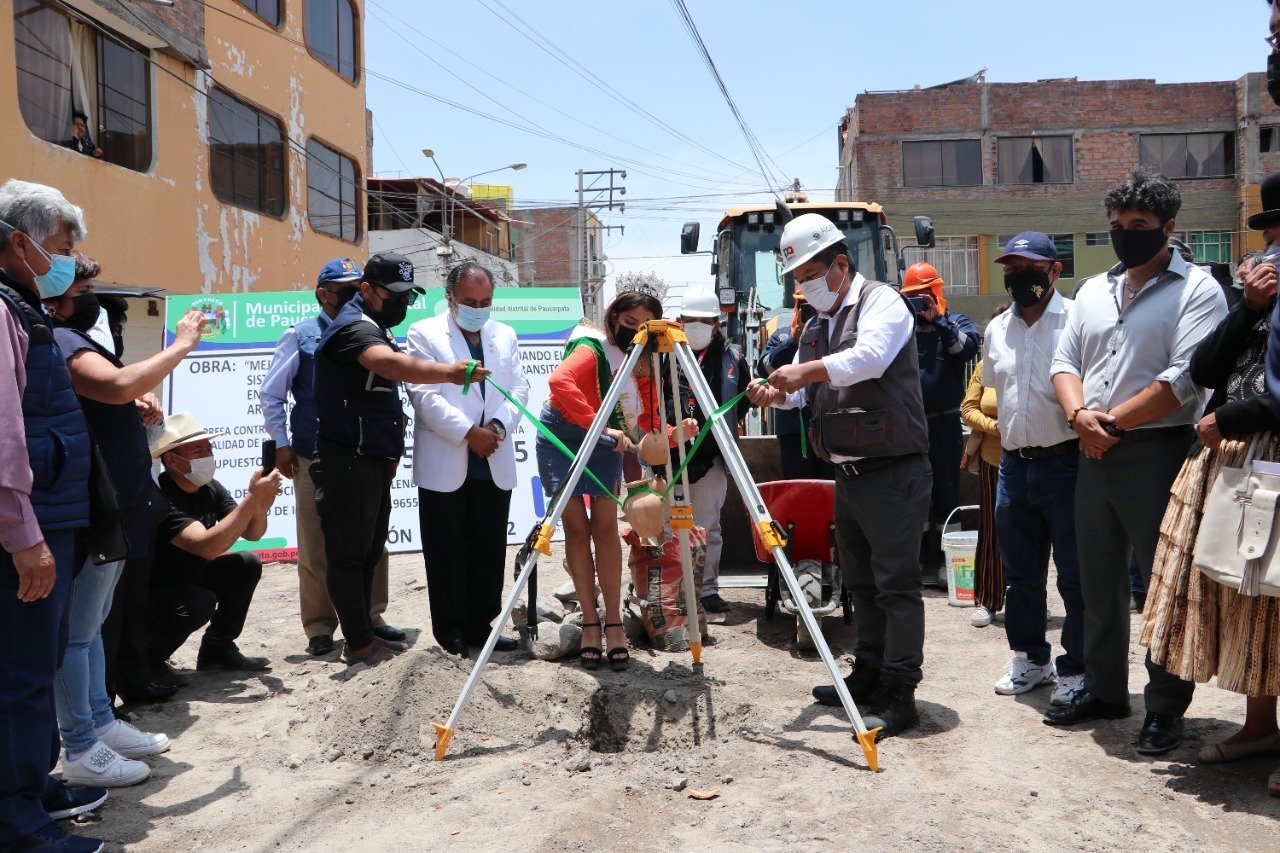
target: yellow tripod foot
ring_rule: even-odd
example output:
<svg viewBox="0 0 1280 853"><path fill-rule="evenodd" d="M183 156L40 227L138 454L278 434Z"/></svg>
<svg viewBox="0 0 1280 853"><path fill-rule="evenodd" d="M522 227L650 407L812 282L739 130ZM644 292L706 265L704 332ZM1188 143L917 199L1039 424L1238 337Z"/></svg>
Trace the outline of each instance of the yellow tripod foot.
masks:
<svg viewBox="0 0 1280 853"><path fill-rule="evenodd" d="M868 763L869 769L874 772L878 772L878 756L876 740L881 727L877 727L855 735L856 740L858 741L864 752Z"/></svg>
<svg viewBox="0 0 1280 853"><path fill-rule="evenodd" d="M432 723L437 735L437 740L435 748L435 761L442 761L454 734L454 729L450 728L445 725L437 723Z"/></svg>
<svg viewBox="0 0 1280 853"><path fill-rule="evenodd" d="M701 663L702 643L690 643L690 650L692 657L693 664L697 665Z"/></svg>

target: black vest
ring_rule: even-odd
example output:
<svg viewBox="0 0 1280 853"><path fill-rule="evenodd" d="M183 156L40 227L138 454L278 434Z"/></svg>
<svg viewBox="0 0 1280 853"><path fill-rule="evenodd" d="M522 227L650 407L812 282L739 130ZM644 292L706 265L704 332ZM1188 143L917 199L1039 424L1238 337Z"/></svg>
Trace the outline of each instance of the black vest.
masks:
<svg viewBox="0 0 1280 853"><path fill-rule="evenodd" d="M404 454L406 421L399 392L401 382L380 377L357 362L341 363L326 352L326 346L335 335L353 324L364 323L372 324L393 350L400 351L390 331L380 326L364 313L365 302L358 294L340 312L320 338L315 359L315 399L318 425L316 448L318 458L327 455L367 456L397 459Z"/></svg>
<svg viewBox="0 0 1280 853"><path fill-rule="evenodd" d="M881 377L838 389L827 382L808 385L808 403L812 416L810 431L811 443L821 459L830 461L833 456L877 458L928 452L928 429L923 406L916 346L913 333ZM846 306L832 320L815 319L806 326L800 340L800 361L805 362L853 348L856 344L861 310L876 289L887 285L865 279L855 308ZM834 331L828 342L828 324L834 322Z"/></svg>

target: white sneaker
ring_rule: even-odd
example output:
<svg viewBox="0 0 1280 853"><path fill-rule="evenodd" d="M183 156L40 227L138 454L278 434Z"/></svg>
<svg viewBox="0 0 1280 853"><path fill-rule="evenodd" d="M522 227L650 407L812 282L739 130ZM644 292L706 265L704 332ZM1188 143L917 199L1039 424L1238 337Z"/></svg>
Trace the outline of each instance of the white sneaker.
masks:
<svg viewBox="0 0 1280 853"><path fill-rule="evenodd" d="M1025 652L1016 652L1009 664L1006 674L994 684L995 693L1002 695L1019 695L1055 679L1055 671L1052 662L1041 665L1030 661Z"/></svg>
<svg viewBox="0 0 1280 853"><path fill-rule="evenodd" d="M136 784L148 778L152 769L145 763L123 757L105 744L99 742L74 761L64 752L62 764L63 781L69 785L108 787L123 787Z"/></svg>
<svg viewBox="0 0 1280 853"><path fill-rule="evenodd" d="M987 608L980 606L974 606L970 619L972 627L986 627L990 625L992 621L992 614Z"/></svg>
<svg viewBox="0 0 1280 853"><path fill-rule="evenodd" d="M1051 705L1058 706L1070 705L1076 695L1084 689L1084 674L1059 677L1057 685L1051 696Z"/></svg>
<svg viewBox="0 0 1280 853"><path fill-rule="evenodd" d="M116 720L106 728L97 731L100 742L106 745L125 758L138 758L157 755L170 749L170 740L165 734L143 732L124 720Z"/></svg>

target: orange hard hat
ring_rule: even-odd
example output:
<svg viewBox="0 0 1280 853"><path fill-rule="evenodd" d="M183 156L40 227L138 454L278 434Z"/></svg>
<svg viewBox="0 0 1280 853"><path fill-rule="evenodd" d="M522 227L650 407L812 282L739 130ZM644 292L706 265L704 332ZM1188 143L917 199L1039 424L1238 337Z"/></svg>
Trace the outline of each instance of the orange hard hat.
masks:
<svg viewBox="0 0 1280 853"><path fill-rule="evenodd" d="M940 287L944 283L935 267L925 262L918 262L908 267L903 278L902 291L907 292Z"/></svg>

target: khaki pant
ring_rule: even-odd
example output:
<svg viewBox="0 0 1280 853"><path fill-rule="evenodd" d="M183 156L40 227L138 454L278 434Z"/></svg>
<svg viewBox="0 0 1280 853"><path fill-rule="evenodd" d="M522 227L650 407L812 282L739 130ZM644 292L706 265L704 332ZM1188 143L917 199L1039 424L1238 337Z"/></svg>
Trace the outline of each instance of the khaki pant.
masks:
<svg viewBox="0 0 1280 853"><path fill-rule="evenodd" d="M315 488L310 475L311 460L297 455L298 471L294 479L297 524L300 615L307 638L322 634L332 635L336 633L339 623L327 589L327 562L320 520L315 503ZM375 569L370 613L372 624L376 627L386 624L383 614L387 608L389 599L388 576L388 556L384 547L381 558Z"/></svg>

